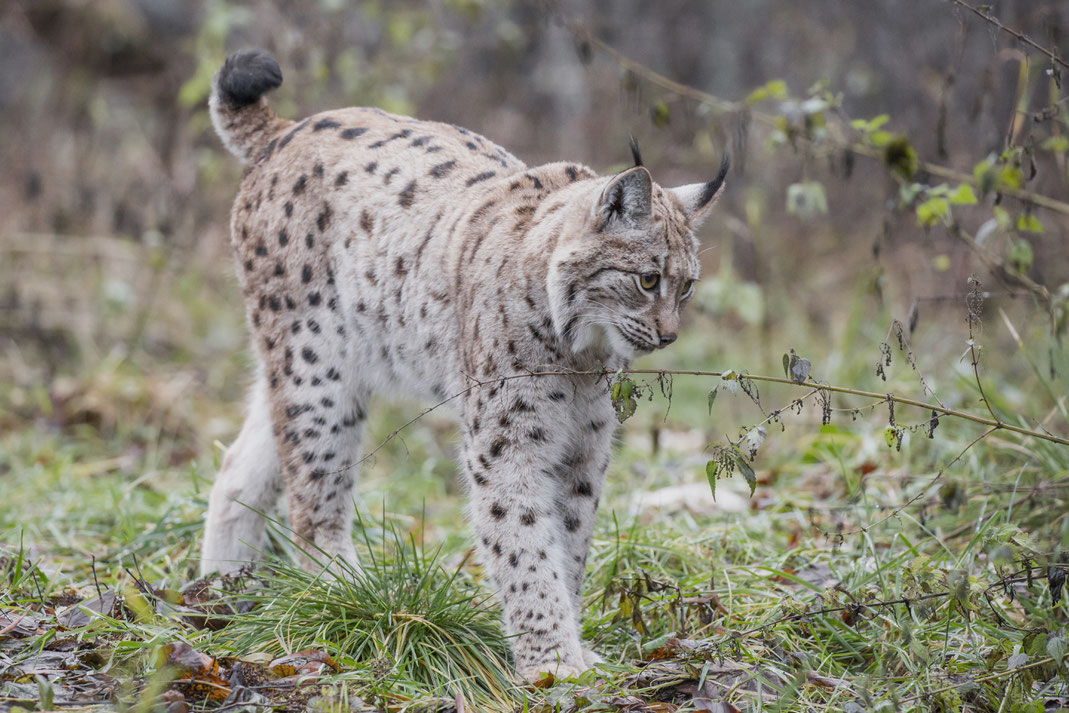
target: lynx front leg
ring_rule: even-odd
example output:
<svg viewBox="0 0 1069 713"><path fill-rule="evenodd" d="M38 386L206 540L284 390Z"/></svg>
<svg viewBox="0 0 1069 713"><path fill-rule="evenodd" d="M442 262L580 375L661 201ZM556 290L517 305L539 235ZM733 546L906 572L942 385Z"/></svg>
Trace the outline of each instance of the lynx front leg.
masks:
<svg viewBox="0 0 1069 713"><path fill-rule="evenodd" d="M563 442L551 435L550 426L561 415L553 413L534 388L512 388L475 395L465 405L466 434L464 441L464 458L471 491L470 515L477 537L479 553L501 598L507 632L515 637L512 645L517 672L532 681L545 671L569 677L585 669L568 577L567 555L555 513L560 495L558 481L546 464L559 460Z"/></svg>
<svg viewBox="0 0 1069 713"><path fill-rule="evenodd" d="M572 440L556 473L561 483L561 494L557 515L566 559L567 579L578 626L581 630L583 607L582 592L586 566L597 511L611 454L612 435L615 422L612 406L602 383L596 382L588 385L579 385L571 402ZM584 662L589 667L601 661L601 657L589 649L584 649Z"/></svg>

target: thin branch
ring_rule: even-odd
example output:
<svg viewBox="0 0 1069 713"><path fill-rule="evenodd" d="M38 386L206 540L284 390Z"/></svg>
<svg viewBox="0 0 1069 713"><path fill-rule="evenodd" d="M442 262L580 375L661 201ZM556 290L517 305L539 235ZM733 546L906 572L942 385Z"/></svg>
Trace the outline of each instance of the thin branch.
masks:
<svg viewBox="0 0 1069 713"><path fill-rule="evenodd" d="M1054 51L1043 46L1037 43L1023 33L1007 26L1000 22L998 19L979 8L973 6L961 0L953 0L954 3L968 10L1000 30L1012 36L1049 57L1052 63L1056 63L1069 70L1069 65L1057 55Z"/></svg>
<svg viewBox="0 0 1069 713"><path fill-rule="evenodd" d="M969 678L963 681L902 699L898 701L900 704L913 702L945 692L954 690L970 684L980 683L1003 678L1018 672L1046 665L1055 661L1052 657L1047 658L1001 672L975 678Z"/></svg>
<svg viewBox="0 0 1069 713"><path fill-rule="evenodd" d="M720 113L731 113L748 112L750 117L767 126L775 127L781 117L756 110L744 102L730 101L675 81L632 59L594 35L583 24L562 18L565 26L578 41L585 42L607 55L618 65L651 83L679 96L687 98L710 107ZM1000 192L1025 202L1069 216L1069 204L1025 189L1005 186L998 188ZM885 151L880 148L827 135L823 140L832 146L885 163ZM918 161L918 169L940 178L976 186L978 181L971 175L945 166L925 161ZM811 143L816 143L805 137L799 137Z"/></svg>
<svg viewBox="0 0 1069 713"><path fill-rule="evenodd" d="M820 391L839 393L915 407L987 426L991 429L976 440L981 440L994 430L1005 430L1021 435L1069 446L1069 439L1043 431L1037 431L962 411L888 393L880 393L845 387L815 383L811 381L799 382L780 377L746 374L745 379L813 389ZM405 429L430 413L477 388L493 384L520 379L557 376L575 377L590 376L601 378L617 374L662 376L671 375L722 377L727 371L629 369L615 371L607 370L556 370L507 375L481 381L476 381L466 388L428 407L389 434L372 450L355 463L327 473L332 474L341 473L359 466L373 456Z"/></svg>
<svg viewBox="0 0 1069 713"><path fill-rule="evenodd" d="M949 468L964 456L967 451L997 430L998 426L993 426L968 444L950 461L934 474L927 484L912 497L883 517L863 527L848 531L838 531L834 534L838 537L862 533L891 519L916 502L925 494L932 485L936 483ZM824 533L826 537L829 533Z"/></svg>

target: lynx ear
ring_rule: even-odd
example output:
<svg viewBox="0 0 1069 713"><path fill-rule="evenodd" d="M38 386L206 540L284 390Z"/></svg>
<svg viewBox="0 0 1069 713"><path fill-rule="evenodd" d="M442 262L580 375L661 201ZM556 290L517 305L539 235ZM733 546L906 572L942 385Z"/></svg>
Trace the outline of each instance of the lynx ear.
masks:
<svg viewBox="0 0 1069 713"><path fill-rule="evenodd" d="M652 178L647 169L641 166L637 166L621 173L612 178L604 189L598 202L597 211L601 228L613 221L620 221L633 226L649 217L652 203Z"/></svg>
<svg viewBox="0 0 1069 713"><path fill-rule="evenodd" d="M730 165L730 156L724 155L717 176L712 180L706 183L691 184L670 189L673 194L680 200L693 228L697 228L708 214L708 210L715 202L725 185L724 181Z"/></svg>

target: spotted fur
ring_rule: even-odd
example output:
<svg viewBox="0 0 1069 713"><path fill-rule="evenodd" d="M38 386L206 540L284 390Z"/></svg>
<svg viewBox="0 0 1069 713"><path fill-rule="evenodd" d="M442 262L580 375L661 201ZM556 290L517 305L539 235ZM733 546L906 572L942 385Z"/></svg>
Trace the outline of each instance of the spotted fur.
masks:
<svg viewBox="0 0 1069 713"><path fill-rule="evenodd" d="M570 161L529 167L499 146L463 128L397 116L372 108L339 109L294 122L274 116L261 94L282 82L276 62L261 52L232 55L216 78L209 109L224 144L248 165L231 216L232 245L258 366L247 421L226 456L209 501L202 570L236 570L264 545L264 513L285 490L290 521L297 534L332 555L357 563L351 536L354 484L369 400L374 393L407 394L439 401L479 383L455 402L464 429L460 465L470 493L470 515L480 555L501 598L518 670L530 678L542 671L576 674L598 659L580 645L581 587L594 518L609 460L614 415L602 380L591 377L501 378L533 371L613 369L676 338L681 308L699 274L694 230L723 187L723 172L711 182L664 190L641 165L607 178Z"/></svg>

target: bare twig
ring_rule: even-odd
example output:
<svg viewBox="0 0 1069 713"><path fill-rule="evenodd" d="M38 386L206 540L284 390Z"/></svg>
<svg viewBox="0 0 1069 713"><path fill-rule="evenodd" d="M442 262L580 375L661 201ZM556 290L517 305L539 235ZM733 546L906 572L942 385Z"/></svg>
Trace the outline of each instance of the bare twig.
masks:
<svg viewBox="0 0 1069 713"><path fill-rule="evenodd" d="M1052 63L1056 63L1064 68L1069 69L1069 65L1057 55L1054 51L1039 44L1020 31L1016 30L1005 25L996 18L980 8L971 5L961 0L952 0L955 4L968 10L1000 30L1012 36L1049 57Z"/></svg>
<svg viewBox="0 0 1069 713"><path fill-rule="evenodd" d="M730 101L675 81L632 59L596 36L580 23L562 17L564 25L578 41L586 43L602 52L618 65L652 84L682 97L687 98L707 106L719 113L737 113L746 112L747 116L767 126L775 127L780 120L779 116L757 110L744 102ZM1069 203L1021 188L1005 186L998 188L1000 192L1027 203L1069 216ZM827 134L821 140L840 150L844 150L885 163L885 149ZM917 168L939 178L977 186L977 179L970 174L927 161L918 161ZM801 139L814 143L803 135Z"/></svg>

